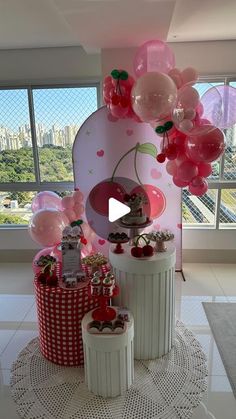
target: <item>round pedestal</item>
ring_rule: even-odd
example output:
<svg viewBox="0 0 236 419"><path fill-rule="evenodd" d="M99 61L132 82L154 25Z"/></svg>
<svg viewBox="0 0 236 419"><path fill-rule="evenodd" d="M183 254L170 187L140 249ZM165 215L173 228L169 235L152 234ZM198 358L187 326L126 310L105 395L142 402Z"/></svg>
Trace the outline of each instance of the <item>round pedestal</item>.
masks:
<svg viewBox="0 0 236 419"><path fill-rule="evenodd" d="M129 247L127 245L125 254L117 255L110 251L109 257L116 279L117 284L120 288L120 294L114 300L115 305L127 307L132 313L134 317L134 355L135 359L153 359L168 353L173 345L174 341L175 319L175 294L174 290L175 286L174 278L175 266L175 248L172 247L164 253L156 254L149 258L143 258L137 259L131 256Z"/></svg>
<svg viewBox="0 0 236 419"><path fill-rule="evenodd" d="M93 320L91 311L84 316L82 323L82 335L84 347L85 380L89 390L96 395L107 397L115 397L124 394L130 387L134 378L134 366L133 343L134 331L133 318L131 315L126 329L123 333L119 334L112 332L108 334L99 333L95 334L91 334L87 329L88 324Z"/></svg>

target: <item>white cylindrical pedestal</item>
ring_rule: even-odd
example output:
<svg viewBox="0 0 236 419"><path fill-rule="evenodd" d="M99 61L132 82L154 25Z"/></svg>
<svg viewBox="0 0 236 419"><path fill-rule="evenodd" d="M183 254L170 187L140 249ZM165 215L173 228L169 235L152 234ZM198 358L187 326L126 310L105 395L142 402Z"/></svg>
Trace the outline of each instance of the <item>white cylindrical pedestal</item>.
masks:
<svg viewBox="0 0 236 419"><path fill-rule="evenodd" d="M115 397L123 394L128 390L132 383L134 378L134 354L133 349L134 327L133 317L130 315L130 320L127 324L127 328L125 332L121 334L114 334L116 333L106 334L99 333L97 334L92 334L88 332L87 327L88 323L92 321L91 311L85 315L82 321L82 335L84 347L85 380L89 390L96 395L107 397Z"/></svg>
<svg viewBox="0 0 236 419"><path fill-rule="evenodd" d="M157 253L153 256L149 258L143 258L137 259L131 256L130 251L130 246L125 246L125 253L119 255L114 253L110 250L109 257L116 279L117 284L120 288L120 295L114 299L115 305L127 307L132 313L134 317L134 355L135 359L153 359L168 353L173 345L175 325L175 283L174 279L175 265L175 248L173 247L163 253Z"/></svg>

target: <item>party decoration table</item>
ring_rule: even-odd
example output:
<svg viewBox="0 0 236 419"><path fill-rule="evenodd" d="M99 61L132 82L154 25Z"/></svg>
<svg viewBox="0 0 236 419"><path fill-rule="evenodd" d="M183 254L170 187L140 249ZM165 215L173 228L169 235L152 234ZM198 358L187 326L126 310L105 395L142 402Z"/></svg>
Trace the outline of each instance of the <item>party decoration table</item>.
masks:
<svg viewBox="0 0 236 419"><path fill-rule="evenodd" d="M109 397L114 397L122 395L129 389L134 379L134 358L133 349L134 327L133 317L130 314L130 320L126 323L126 327L123 333L117 334L115 332L105 333L99 332L95 334L90 333L88 329L89 324L93 320L92 311L85 315L82 321L82 333L84 348L85 370L85 382L87 383L88 389L98 396Z"/></svg>
<svg viewBox="0 0 236 419"><path fill-rule="evenodd" d="M127 307L132 313L134 317L134 355L135 359L154 359L168 353L173 346L175 330L175 284L174 280L175 264L175 247L170 247L165 253L155 253L153 257L136 259L130 255L130 247L126 245L126 252L119 255L110 251L109 257L117 283L120 289L120 294L114 300L115 305Z"/></svg>

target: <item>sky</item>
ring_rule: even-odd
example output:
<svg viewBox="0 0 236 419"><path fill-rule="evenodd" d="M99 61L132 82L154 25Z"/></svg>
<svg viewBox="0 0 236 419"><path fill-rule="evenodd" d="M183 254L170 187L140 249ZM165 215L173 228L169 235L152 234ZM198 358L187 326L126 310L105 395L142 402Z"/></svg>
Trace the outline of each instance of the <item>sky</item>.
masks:
<svg viewBox="0 0 236 419"><path fill-rule="evenodd" d="M54 123L62 128L67 125L81 125L89 115L97 109L97 90L95 86L90 88L67 88L45 89L34 89L33 94L35 117L35 122L43 124L49 129ZM18 131L18 127L29 123L28 96L26 88L16 90L0 90L0 124L14 131Z"/></svg>

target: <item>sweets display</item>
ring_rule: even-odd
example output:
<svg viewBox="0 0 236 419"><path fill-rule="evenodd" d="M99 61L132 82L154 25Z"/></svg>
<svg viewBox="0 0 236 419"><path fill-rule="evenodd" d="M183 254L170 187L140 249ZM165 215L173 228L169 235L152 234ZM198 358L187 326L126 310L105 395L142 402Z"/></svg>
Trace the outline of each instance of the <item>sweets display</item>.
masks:
<svg viewBox="0 0 236 419"><path fill-rule="evenodd" d="M154 231L150 233L147 234L148 239L156 243L155 249L153 249L157 252L164 252L168 249L167 248L165 244L166 241L169 241L174 239L174 234L171 232L167 230L165 231Z"/></svg>
<svg viewBox="0 0 236 419"><path fill-rule="evenodd" d="M94 334L99 333L104 333L109 334L113 333L118 334L122 333L126 330L126 326L125 321L119 320L121 319L117 319L114 321L98 321L94 320L88 324L88 332Z"/></svg>
<svg viewBox="0 0 236 419"><path fill-rule="evenodd" d="M91 274L92 274L97 271L102 271L104 266L107 265L108 261L108 260L103 254L99 253L95 253L95 254L90 255L83 258L81 263L85 265L85 267L89 268Z"/></svg>

